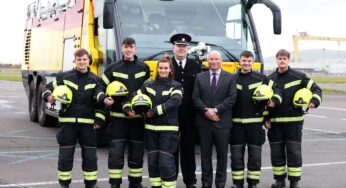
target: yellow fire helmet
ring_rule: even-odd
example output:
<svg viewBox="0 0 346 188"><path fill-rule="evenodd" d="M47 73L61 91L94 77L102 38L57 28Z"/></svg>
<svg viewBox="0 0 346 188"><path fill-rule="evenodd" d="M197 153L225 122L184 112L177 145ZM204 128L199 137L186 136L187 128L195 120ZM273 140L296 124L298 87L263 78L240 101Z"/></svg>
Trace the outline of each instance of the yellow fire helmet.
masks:
<svg viewBox="0 0 346 188"><path fill-rule="evenodd" d="M53 91L52 96L57 100L64 104L69 104L73 101L72 100L73 95L71 90L68 86L64 85L60 85L56 87Z"/></svg>
<svg viewBox="0 0 346 188"><path fill-rule="evenodd" d="M269 85L261 84L263 85L258 86L255 90L252 96L253 100L257 101L270 100L274 94L274 93L271 87L267 86Z"/></svg>
<svg viewBox="0 0 346 188"><path fill-rule="evenodd" d="M146 112L150 109L152 108L152 102L149 96L148 96L144 94L137 94L136 97L135 95L131 101L131 109L135 111L137 115L138 114L141 114Z"/></svg>
<svg viewBox="0 0 346 188"><path fill-rule="evenodd" d="M297 106L304 107L308 106L309 103L312 98L312 93L309 89L305 88L301 88L303 89L299 89L295 94L293 100L294 105Z"/></svg>
<svg viewBox="0 0 346 188"><path fill-rule="evenodd" d="M109 96L114 97L121 96L125 96L129 93L125 85L122 83L118 81L114 81L108 85L106 90L106 94Z"/></svg>

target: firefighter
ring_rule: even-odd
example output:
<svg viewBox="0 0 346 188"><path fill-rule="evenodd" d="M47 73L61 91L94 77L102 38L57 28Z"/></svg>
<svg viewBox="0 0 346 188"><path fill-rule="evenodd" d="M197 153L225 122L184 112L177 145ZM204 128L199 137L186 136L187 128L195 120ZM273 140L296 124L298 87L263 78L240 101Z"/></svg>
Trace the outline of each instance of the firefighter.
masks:
<svg viewBox="0 0 346 188"><path fill-rule="evenodd" d="M145 113L146 118L145 127L146 132L145 135L145 143L148 154L148 164L151 187L156 188L160 187L167 188L175 188L176 186L177 173L174 154L178 148L179 144L179 137L178 132L179 128L178 115L178 110L181 103L183 93L181 84L175 81L173 73L174 71L173 66L169 57L164 57L158 61L157 68L158 73L155 80L145 84L141 88L137 93L149 96L152 103L152 108ZM124 111L130 116L134 116L139 113L127 107ZM133 104L137 100L132 100Z"/></svg>
<svg viewBox="0 0 346 188"><path fill-rule="evenodd" d="M285 187L285 180L287 175L290 182L290 188L298 188L302 173L302 155L301 151L302 131L304 119L304 112L301 106L294 105L293 100L296 92L302 88L306 88L312 92L312 96L310 100L305 102L308 108L315 108L320 105L322 98L322 93L321 88L303 73L290 68L289 64L290 60L290 54L286 49L281 49L276 54L277 70L268 76L271 79L282 89L283 100L281 104L269 110L270 121L266 122L266 127L269 127L268 135L271 151L271 160L273 173L275 181L271 188L281 188Z"/></svg>
<svg viewBox="0 0 346 188"><path fill-rule="evenodd" d="M274 87L273 82L268 79L264 74L253 71L252 66L254 62L254 57L252 52L248 51L241 52L239 63L240 63L240 70L235 74L237 85L237 99L235 104L233 107L233 126L231 130L230 144L231 146L231 163L233 184L232 188L243 188L244 180L244 156L246 146L248 151L247 176L248 188L255 188L259 182L261 170L261 158L262 146L265 141L265 130L263 129L264 117L264 112L265 106L272 107L281 103L281 98L279 90L274 89L276 93L275 96L271 87ZM263 85L261 84L269 84L272 86ZM264 90L260 88L270 88Z"/></svg>
<svg viewBox="0 0 346 188"><path fill-rule="evenodd" d="M144 120L142 116L130 117L124 114L122 108L125 101L114 101L112 97L108 96L104 93L108 85L114 81L118 81L124 84L130 94L138 90L144 83L150 79L150 71L148 66L141 61L138 60L135 54L136 46L135 40L129 36L122 41L122 49L123 59L116 62L111 63L105 70L98 88L98 95L97 100L103 102L109 109L110 120L111 122L107 132L111 139L109 151L108 165L109 171L109 182L112 188L119 188L122 182L122 176L124 161L125 146L128 145L128 172L129 188L137 188L142 187L141 182L142 183L144 146L143 142L144 136Z"/></svg>
<svg viewBox="0 0 346 188"><path fill-rule="evenodd" d="M78 49L74 54L74 63L76 64L76 68L70 71L62 72L58 73L58 74L54 81L46 85L46 91L42 94L43 98L52 104L55 104L55 100L62 102L62 107L59 113L59 130L57 134L57 139L59 146L58 173L59 184L60 184L62 188L68 188L72 178L72 171L74 154L77 141L78 139L82 155L82 165L85 187L88 188L95 188L97 179L97 159L96 136L95 129L97 129L104 125L105 117L105 111L102 104L98 104L95 99L96 97L95 87L99 81L99 78L91 72L90 72L88 67L90 60L89 52L84 49Z"/></svg>
<svg viewBox="0 0 346 188"><path fill-rule="evenodd" d="M201 65L193 59L188 58L188 46L191 41L191 37L186 34L181 33L179 34L175 34L169 39L173 46L173 54L172 61L175 71L174 77L176 81L182 84L184 91L183 97L182 104L179 109L180 143L180 158L183 180L187 188L194 188L197 181L195 171L196 171L195 150L195 143L197 139L197 128L195 125L195 110L193 104L192 98L192 94L194 86L194 82L197 74L201 72ZM176 161L177 171L179 168L179 150L176 154Z"/></svg>

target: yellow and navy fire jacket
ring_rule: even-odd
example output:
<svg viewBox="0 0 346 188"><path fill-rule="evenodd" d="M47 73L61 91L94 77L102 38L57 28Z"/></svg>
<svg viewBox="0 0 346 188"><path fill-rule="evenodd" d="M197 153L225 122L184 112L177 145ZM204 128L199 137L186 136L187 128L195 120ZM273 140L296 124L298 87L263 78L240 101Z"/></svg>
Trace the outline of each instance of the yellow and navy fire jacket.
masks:
<svg viewBox="0 0 346 188"><path fill-rule="evenodd" d="M71 89L72 93L72 99L71 103L67 105L63 104L61 109L59 112L59 123L73 123L84 124L88 125L96 123L101 126L103 126L105 121L106 114L105 109L102 104L98 103L96 100L96 94L95 89L99 79L96 75L89 71L85 73L82 73L74 69L70 71L62 72L58 73L55 79L51 82L46 85L45 91L42 95L43 99L47 101L47 97L51 94L56 87L60 85L66 85Z"/></svg>
<svg viewBox="0 0 346 188"><path fill-rule="evenodd" d="M138 60L136 55L134 61L120 60L116 62L111 63L106 69L101 77L101 81L97 88L97 101L102 102L107 97L105 93L107 87L111 82L116 81L122 82L126 87L130 94L137 91L144 83L150 81L150 70L148 65ZM111 106L110 111L110 116L114 117L123 118L130 118L124 114L122 109L124 108L122 106L125 101L122 99L118 99L121 101L115 101L115 103Z"/></svg>
<svg viewBox="0 0 346 188"><path fill-rule="evenodd" d="M288 70L280 74L277 70L268 76L268 78L273 80L278 86L282 91L282 103L274 108L269 109L270 122L277 123L303 122L304 118L304 110L300 107L296 107L293 103L293 99L295 94L298 90L302 88L306 88L310 90L313 94L311 101L318 107L322 100L322 91L320 87L311 79L306 76L306 74L290 68L288 66Z"/></svg>
<svg viewBox="0 0 346 188"><path fill-rule="evenodd" d="M179 82L166 78L157 78L156 80L145 83L137 92L137 94L145 94L149 96L152 102L152 107L150 110L154 116L150 118L146 118L146 122L145 127L147 130L158 131L179 131L178 111L182 100L183 92L182 86ZM130 99L124 107L124 112L127 113L130 109Z"/></svg>
<svg viewBox="0 0 346 188"><path fill-rule="evenodd" d="M276 85L273 80L268 79L264 74L253 71L245 74L238 71L235 76L237 84L237 97L236 102L233 106L232 113L233 117L232 120L234 123L245 124L256 124L265 122L264 116L266 116L268 112L267 109L265 112L265 104L256 104L252 98L254 92L257 87L263 84L268 85L273 88L274 94L271 100L278 106L282 101L281 95L281 91Z"/></svg>

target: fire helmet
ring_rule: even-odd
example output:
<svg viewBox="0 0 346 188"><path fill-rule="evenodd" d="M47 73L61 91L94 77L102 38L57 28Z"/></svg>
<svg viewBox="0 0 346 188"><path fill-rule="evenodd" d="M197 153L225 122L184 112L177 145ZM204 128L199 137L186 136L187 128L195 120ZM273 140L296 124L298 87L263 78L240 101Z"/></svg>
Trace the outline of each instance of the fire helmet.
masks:
<svg viewBox="0 0 346 188"><path fill-rule="evenodd" d="M64 104L69 104L73 101L72 100L73 95L71 90L68 86L64 85L60 85L56 87L53 91L52 96L57 100Z"/></svg>
<svg viewBox="0 0 346 188"><path fill-rule="evenodd" d="M274 94L274 93L271 87L267 86L269 85L261 84L263 85L258 86L255 90L252 96L253 100L257 101L270 100Z"/></svg>
<svg viewBox="0 0 346 188"><path fill-rule="evenodd" d="M308 106L309 103L312 98L312 93L309 89L305 88L301 88L303 89L299 89L295 94L293 100L293 104L296 106L304 107Z"/></svg>
<svg viewBox="0 0 346 188"><path fill-rule="evenodd" d="M135 95L131 101L131 109L135 111L137 115L138 114L141 114L146 112L150 109L152 108L152 102L149 96L148 96L144 94L137 94L136 97Z"/></svg>
<svg viewBox="0 0 346 188"><path fill-rule="evenodd" d="M121 96L125 96L129 93L125 85L122 83L118 81L114 81L108 85L106 90L106 94L109 96L114 97Z"/></svg>

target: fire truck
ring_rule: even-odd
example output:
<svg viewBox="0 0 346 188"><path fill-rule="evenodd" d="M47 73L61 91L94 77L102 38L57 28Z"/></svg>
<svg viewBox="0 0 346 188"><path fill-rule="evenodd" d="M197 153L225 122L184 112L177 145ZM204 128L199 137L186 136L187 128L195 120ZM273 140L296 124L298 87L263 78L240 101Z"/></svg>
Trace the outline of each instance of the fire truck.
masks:
<svg viewBox="0 0 346 188"><path fill-rule="evenodd" d="M266 5L273 15L273 31L276 35L281 33L281 13L279 7L270 0L38 0L28 5L24 41L24 58L21 68L24 88L28 97L30 120L38 123L42 126L50 126L56 124L57 109L46 103L41 96L46 83L51 82L59 71L71 70L73 66L73 52L79 48L85 48L90 52L92 60L91 71L98 75L102 74L107 65L122 58L121 50L121 42L124 37L133 37L137 44L137 56L150 66L152 77L156 74L156 66L157 60L167 53L172 54L172 45L168 42L170 37L176 33L186 33L192 36L192 40L189 51L189 56L199 61L203 66L207 67L206 59L208 51L217 50L221 52L223 60L222 68L232 73L236 71L239 54L245 50L253 51L255 58L254 70L263 71L263 59L254 21L251 12L252 6L259 3Z"/></svg>

